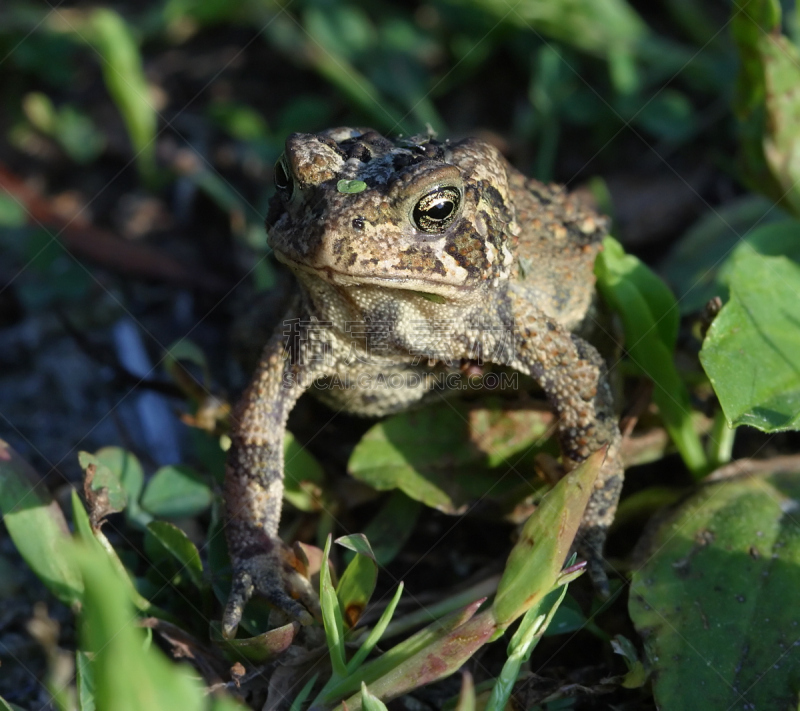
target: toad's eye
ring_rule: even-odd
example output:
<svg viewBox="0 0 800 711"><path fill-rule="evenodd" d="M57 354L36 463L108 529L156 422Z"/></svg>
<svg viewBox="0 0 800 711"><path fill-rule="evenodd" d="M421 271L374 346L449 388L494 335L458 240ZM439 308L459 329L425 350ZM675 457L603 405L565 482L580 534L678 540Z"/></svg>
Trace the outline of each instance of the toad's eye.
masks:
<svg viewBox="0 0 800 711"><path fill-rule="evenodd" d="M419 230L429 233L439 233L444 231L456 217L461 200L461 193L459 189L453 186L442 186L422 197L415 206L412 213L412 218L415 225Z"/></svg>
<svg viewBox="0 0 800 711"><path fill-rule="evenodd" d="M282 155L274 166L274 182L278 190L284 194L291 194L293 181L289 170L287 166L285 157Z"/></svg>

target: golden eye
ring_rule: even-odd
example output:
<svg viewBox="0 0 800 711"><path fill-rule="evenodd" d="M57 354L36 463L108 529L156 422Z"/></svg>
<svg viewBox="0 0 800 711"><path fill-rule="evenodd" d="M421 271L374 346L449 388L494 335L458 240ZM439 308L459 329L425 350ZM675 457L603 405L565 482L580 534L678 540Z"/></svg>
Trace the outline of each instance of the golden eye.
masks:
<svg viewBox="0 0 800 711"><path fill-rule="evenodd" d="M436 189L422 197L415 206L412 213L412 218L416 227L421 231L429 233L439 233L444 231L456 217L461 200L461 193L459 189L453 186L444 186Z"/></svg>
<svg viewBox="0 0 800 711"><path fill-rule="evenodd" d="M291 174L286 164L285 157L282 155L274 166L274 182L277 189L283 193L291 193L293 181Z"/></svg>

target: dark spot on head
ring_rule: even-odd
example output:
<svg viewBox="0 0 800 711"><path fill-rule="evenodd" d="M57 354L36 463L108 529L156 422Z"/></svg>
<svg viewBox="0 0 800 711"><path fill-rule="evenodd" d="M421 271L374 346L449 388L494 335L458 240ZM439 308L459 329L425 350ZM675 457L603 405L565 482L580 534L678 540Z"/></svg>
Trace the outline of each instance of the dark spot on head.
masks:
<svg viewBox="0 0 800 711"><path fill-rule="evenodd" d="M408 153L397 153L392 158L393 169L397 172L419 161L418 158Z"/></svg>
<svg viewBox="0 0 800 711"><path fill-rule="evenodd" d="M363 142L357 142L351 146L347 153L346 158L347 160L352 159L356 159L364 163L370 162L372 155L368 147Z"/></svg>
<svg viewBox="0 0 800 711"><path fill-rule="evenodd" d="M364 229L365 225L365 218L360 216L352 219L352 225L354 229L360 230Z"/></svg>
<svg viewBox="0 0 800 711"><path fill-rule="evenodd" d="M556 328L555 324L549 321L547 323L547 327L549 331L554 331L557 329Z"/></svg>
<svg viewBox="0 0 800 711"><path fill-rule="evenodd" d="M344 238L339 238L334 241L332 250L333 254L340 254L346 241Z"/></svg>
<svg viewBox="0 0 800 711"><path fill-rule="evenodd" d="M364 143L379 149L383 152L393 149L395 145L389 140L376 131L370 130L360 136L358 139Z"/></svg>
<svg viewBox="0 0 800 711"><path fill-rule="evenodd" d="M352 252L349 258L346 266L350 267L354 265L358 257L357 253L356 252Z"/></svg>

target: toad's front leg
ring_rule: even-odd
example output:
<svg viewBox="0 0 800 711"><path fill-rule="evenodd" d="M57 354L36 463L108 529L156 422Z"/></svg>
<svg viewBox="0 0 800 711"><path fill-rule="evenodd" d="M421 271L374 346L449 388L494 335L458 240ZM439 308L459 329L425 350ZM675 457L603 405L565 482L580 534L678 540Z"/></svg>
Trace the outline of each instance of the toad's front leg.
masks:
<svg viewBox="0 0 800 711"><path fill-rule="evenodd" d="M260 596L292 618L309 625L319 614L319 601L305 574L305 562L278 537L284 483L283 450L286 422L290 411L300 395L317 378L328 374L330 354L327 345L325 324L301 320L294 309L284 321L284 329L273 336L264 349L259 367L235 411L231 434L232 444L227 457L225 480L226 534L233 569L232 586L222 620L222 633L227 638L234 638L246 603L254 595Z"/></svg>
<svg viewBox="0 0 800 711"><path fill-rule="evenodd" d="M584 514L577 541L580 552L588 559L590 576L600 594L608 594L608 582L603 565L603 548L608 529L613 520L622 486L624 473L620 451L621 439L605 362L595 348L547 317L524 298L512 291L508 296L508 305L513 318L509 322L509 339L503 360L509 365L534 377L543 389L558 416L558 436L565 468L570 471L595 451L604 446L609 447Z"/></svg>

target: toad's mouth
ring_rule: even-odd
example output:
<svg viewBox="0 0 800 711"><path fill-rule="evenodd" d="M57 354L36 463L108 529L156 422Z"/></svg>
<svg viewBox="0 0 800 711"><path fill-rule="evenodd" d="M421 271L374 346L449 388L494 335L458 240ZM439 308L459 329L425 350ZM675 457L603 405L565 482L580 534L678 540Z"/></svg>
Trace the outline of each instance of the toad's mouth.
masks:
<svg viewBox="0 0 800 711"><path fill-rule="evenodd" d="M273 251L277 259L291 268L295 273L312 275L334 285L343 287L374 286L419 292L424 297L447 297L451 298L467 294L473 291L468 285L448 283L437 279L406 274L402 276L348 273L337 270L328 265L311 265L305 262L295 260L284 252L273 247Z"/></svg>

